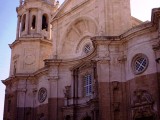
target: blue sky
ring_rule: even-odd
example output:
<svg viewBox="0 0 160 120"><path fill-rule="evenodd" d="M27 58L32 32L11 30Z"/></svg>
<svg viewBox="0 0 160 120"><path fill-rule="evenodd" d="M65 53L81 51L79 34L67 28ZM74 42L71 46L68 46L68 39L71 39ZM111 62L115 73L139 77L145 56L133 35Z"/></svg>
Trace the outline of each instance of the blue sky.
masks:
<svg viewBox="0 0 160 120"><path fill-rule="evenodd" d="M18 0L13 2L13 1L4 0L0 0L0 27L1 25L0 32L0 65L0 80L2 80L8 77L10 62L10 48L8 46L11 42L15 40L16 24L16 7L14 7L18 5ZM3 111L4 103L5 87L1 82L0 84L0 120L4 119L3 118Z"/></svg>
<svg viewBox="0 0 160 120"><path fill-rule="evenodd" d="M16 32L17 17L16 12L16 7L18 6L19 2L19 0L0 0L0 54L0 80L3 80L7 78L9 74L10 58L10 52L11 52L9 47L8 44L10 44L15 40ZM151 9L156 7L160 7L160 0L131 0L131 7L132 15L137 18L143 21L150 20L151 13ZM1 96L0 103L0 120L4 119L3 118L4 97L5 93L5 87L1 82L0 85L0 98ZM60 3L64 2L62 1L64 0L60 0Z"/></svg>

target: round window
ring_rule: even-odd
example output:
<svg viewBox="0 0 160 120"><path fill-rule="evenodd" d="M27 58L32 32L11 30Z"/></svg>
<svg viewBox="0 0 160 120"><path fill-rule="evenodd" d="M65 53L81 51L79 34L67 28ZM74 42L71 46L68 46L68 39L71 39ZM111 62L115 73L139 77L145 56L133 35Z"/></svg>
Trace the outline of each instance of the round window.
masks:
<svg viewBox="0 0 160 120"><path fill-rule="evenodd" d="M91 50L91 44L86 44L84 47L84 51L86 54L90 52Z"/></svg>
<svg viewBox="0 0 160 120"><path fill-rule="evenodd" d="M40 88L39 92L38 93L38 99L40 103L44 102L47 97L47 92L46 88Z"/></svg>
<svg viewBox="0 0 160 120"><path fill-rule="evenodd" d="M146 55L142 54L138 54L133 58L132 63L132 67L134 74L141 74L142 73L147 69L148 65L148 59Z"/></svg>

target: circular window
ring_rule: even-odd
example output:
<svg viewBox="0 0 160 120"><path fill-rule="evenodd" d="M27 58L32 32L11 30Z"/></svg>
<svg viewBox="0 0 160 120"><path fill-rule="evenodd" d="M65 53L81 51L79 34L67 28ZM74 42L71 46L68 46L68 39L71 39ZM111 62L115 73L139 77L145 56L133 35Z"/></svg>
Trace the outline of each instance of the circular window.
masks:
<svg viewBox="0 0 160 120"><path fill-rule="evenodd" d="M44 102L47 97L47 92L46 88L40 88L39 92L38 93L38 99L40 103Z"/></svg>
<svg viewBox="0 0 160 120"><path fill-rule="evenodd" d="M91 50L91 44L86 44L84 47L84 51L86 54L90 52Z"/></svg>
<svg viewBox="0 0 160 120"><path fill-rule="evenodd" d="M132 63L132 67L134 74L141 74L142 73L147 69L148 65L148 59L146 55L142 54L138 54L133 58Z"/></svg>

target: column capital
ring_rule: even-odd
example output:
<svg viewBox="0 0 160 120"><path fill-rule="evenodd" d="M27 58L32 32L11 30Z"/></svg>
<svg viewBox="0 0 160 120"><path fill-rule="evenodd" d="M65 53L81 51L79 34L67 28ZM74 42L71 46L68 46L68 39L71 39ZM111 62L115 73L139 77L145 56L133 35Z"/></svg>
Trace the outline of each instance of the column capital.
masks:
<svg viewBox="0 0 160 120"><path fill-rule="evenodd" d="M158 43L152 46L152 49L155 51L160 50L160 40Z"/></svg>
<svg viewBox="0 0 160 120"><path fill-rule="evenodd" d="M109 63L111 59L109 56L104 56L106 57L96 57L95 60L100 63Z"/></svg>
<svg viewBox="0 0 160 120"><path fill-rule="evenodd" d="M17 92L27 92L27 89L25 88L19 88L18 87Z"/></svg>
<svg viewBox="0 0 160 120"><path fill-rule="evenodd" d="M58 81L59 80L59 76L49 76L48 79L49 81L54 82Z"/></svg>
<svg viewBox="0 0 160 120"><path fill-rule="evenodd" d="M125 62L127 60L127 56L125 55L121 55L123 56L120 56L116 59L120 62L119 63Z"/></svg>

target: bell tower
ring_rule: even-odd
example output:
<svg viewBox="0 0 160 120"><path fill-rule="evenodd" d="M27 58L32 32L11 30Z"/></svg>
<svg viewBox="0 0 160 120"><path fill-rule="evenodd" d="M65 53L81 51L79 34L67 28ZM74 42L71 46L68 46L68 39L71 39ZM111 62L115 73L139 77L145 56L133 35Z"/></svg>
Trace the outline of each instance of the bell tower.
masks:
<svg viewBox="0 0 160 120"><path fill-rule="evenodd" d="M52 52L52 44L51 27L51 23L50 25L52 15L54 14L57 9L57 4L56 6L54 0L20 0L19 3L20 3L16 10L18 18L17 23L17 28L16 39L11 45L10 43L11 53L10 74L8 78L4 81L3 82L6 86L5 98L4 113L4 119L7 120L33 120L38 119L37 116L38 118L35 108L36 110L37 105L35 102L36 98L37 88L34 73L44 67L44 60L47 59L51 58Z"/></svg>
<svg viewBox="0 0 160 120"><path fill-rule="evenodd" d="M51 57L52 44L51 37L51 26L50 22L51 20L51 16L53 15L57 8L54 0L26 0L24 1L20 0L20 4L17 8L18 19L17 24L17 29L16 40L9 46L12 50L11 63L10 72L10 76L21 73L32 73L36 71L44 66L43 64L44 64L43 60L48 59Z"/></svg>
<svg viewBox="0 0 160 120"><path fill-rule="evenodd" d="M55 7L53 7L54 5L54 0L26 0L24 1L20 0L20 5L17 9L18 17L19 15L18 19L17 34L17 39L23 37L39 37L47 39L51 39L50 33L51 27L49 23L50 23L51 16L53 13Z"/></svg>
<svg viewBox="0 0 160 120"><path fill-rule="evenodd" d="M99 24L103 32L102 31L102 35L113 36L118 36L130 29L132 26L132 19L130 7L130 0L101 0L99 1L97 0L97 2L99 5L100 12L101 11L105 11L101 14L100 15L100 24Z"/></svg>

